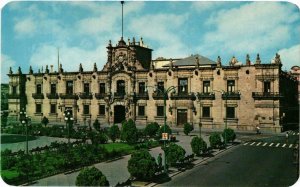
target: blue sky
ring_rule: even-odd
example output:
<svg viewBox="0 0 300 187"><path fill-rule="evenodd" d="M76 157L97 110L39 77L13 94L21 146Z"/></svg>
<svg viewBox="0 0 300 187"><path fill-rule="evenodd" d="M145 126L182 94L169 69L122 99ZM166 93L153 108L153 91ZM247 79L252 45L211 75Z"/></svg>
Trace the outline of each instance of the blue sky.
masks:
<svg viewBox="0 0 300 187"><path fill-rule="evenodd" d="M124 9L124 39L135 37L137 41L142 36L144 43L153 49L153 60L158 57L173 58L180 58L189 56L193 54L200 54L215 61L220 54L223 64L227 64L233 55L240 61L245 63L246 53L250 54L251 61L255 61L256 54L260 53L263 63L270 63L277 52L282 56L283 70L289 70L291 66L300 64L300 14L298 6L287 2L166 2L152 2L148 1L134 2L125 2ZM57 70L57 47L60 51L60 60L65 71L78 71L79 63L83 63L84 70L91 70L95 61L101 70L106 61L106 47L110 39L115 45L121 36L121 6L119 1L110 2L58 1L51 2L39 1L20 1L9 3L2 7L1 14L1 82L8 82L7 74L10 65L15 73L20 65L23 72L28 73L30 64L35 71L52 63Z"/></svg>

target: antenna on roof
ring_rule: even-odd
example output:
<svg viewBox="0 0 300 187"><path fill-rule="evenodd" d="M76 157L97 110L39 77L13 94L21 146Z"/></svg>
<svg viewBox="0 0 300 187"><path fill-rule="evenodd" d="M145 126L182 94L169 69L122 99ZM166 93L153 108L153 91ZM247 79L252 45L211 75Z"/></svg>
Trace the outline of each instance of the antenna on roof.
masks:
<svg viewBox="0 0 300 187"><path fill-rule="evenodd" d="M122 9L122 39L123 37L123 9L124 1L121 1Z"/></svg>

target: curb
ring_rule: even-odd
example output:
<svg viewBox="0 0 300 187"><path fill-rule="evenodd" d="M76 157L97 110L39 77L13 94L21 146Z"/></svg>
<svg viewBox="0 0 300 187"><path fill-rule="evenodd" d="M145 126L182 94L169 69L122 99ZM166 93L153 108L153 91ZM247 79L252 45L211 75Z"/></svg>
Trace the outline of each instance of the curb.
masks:
<svg viewBox="0 0 300 187"><path fill-rule="evenodd" d="M234 144L229 146L225 149L220 150L213 155L213 157L210 157L196 160L193 162L191 163L195 164L193 168L192 169L196 168L197 167L202 163L211 159L216 158L214 157L224 152L229 150L234 147L239 145L241 144ZM186 170L184 171L177 171L169 175L170 179L171 178L177 175L186 171ZM151 187L152 187L160 184L157 183L150 183L144 186Z"/></svg>

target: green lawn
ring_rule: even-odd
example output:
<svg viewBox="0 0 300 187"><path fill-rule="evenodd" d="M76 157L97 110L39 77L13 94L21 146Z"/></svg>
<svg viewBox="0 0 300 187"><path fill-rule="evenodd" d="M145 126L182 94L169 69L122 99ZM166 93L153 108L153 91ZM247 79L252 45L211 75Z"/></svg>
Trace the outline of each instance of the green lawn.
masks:
<svg viewBox="0 0 300 187"><path fill-rule="evenodd" d="M106 147L106 150L110 152L114 149L116 151L122 150L126 150L129 151L134 149L134 147L125 143L111 143L102 145L105 149Z"/></svg>
<svg viewBox="0 0 300 187"><path fill-rule="evenodd" d="M2 178L6 178L10 180L11 179L18 177L19 174L18 173L16 170L2 170L1 173Z"/></svg>
<svg viewBox="0 0 300 187"><path fill-rule="evenodd" d="M1 135L1 144L13 143L24 142L26 141L26 136L24 135ZM28 136L28 141L34 140L38 139L34 136Z"/></svg>

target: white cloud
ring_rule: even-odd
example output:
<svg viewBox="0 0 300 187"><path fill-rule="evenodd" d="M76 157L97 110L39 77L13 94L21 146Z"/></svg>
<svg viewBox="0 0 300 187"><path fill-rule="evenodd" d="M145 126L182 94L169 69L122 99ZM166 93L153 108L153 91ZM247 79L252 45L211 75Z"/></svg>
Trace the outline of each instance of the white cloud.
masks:
<svg viewBox="0 0 300 187"><path fill-rule="evenodd" d="M198 12L202 12L210 10L215 9L224 5L229 2L212 1L210 2L196 1L191 3L191 8L197 11Z"/></svg>
<svg viewBox="0 0 300 187"><path fill-rule="evenodd" d="M120 25L121 21L121 7L119 3L112 3L110 2L107 4L92 2L76 2L71 4L88 10L94 13L95 15L90 17L79 20L76 24L76 30L77 30L82 34L88 35L92 34L96 35L100 33L101 32L110 32L119 28L121 29ZM126 3L126 6L124 6L124 21L126 26L126 16L127 16L132 13L136 13L138 12L143 8L144 4L143 2L129 2L131 3Z"/></svg>
<svg viewBox="0 0 300 187"><path fill-rule="evenodd" d="M78 71L80 62L82 64L85 71L92 71L94 62L97 62L98 69L102 69L102 68L106 61L106 55L105 46L100 46L93 50L88 50L82 49L78 47L71 47L64 45L59 49L60 53L60 63L62 64L64 71ZM39 47L34 51L32 56L30 57L29 64L31 64L35 72L36 70L41 69L45 70L45 67L47 64L50 70L50 65L54 65L54 70L57 71L57 47L52 45L43 45Z"/></svg>
<svg viewBox="0 0 300 187"><path fill-rule="evenodd" d="M131 20L129 27L132 28L132 32L138 36L141 36L151 41L156 47L154 53L154 58L159 56L170 57L179 57L186 56L187 52L187 49L182 42L178 34L182 28L181 27L188 18L187 14L180 15L172 14L158 14L154 15L146 15L142 17L136 18ZM147 40L145 45L148 45ZM153 47L152 45L148 47Z"/></svg>
<svg viewBox="0 0 300 187"><path fill-rule="evenodd" d="M24 35L29 35L27 34L32 35L36 30L36 24L32 18L24 18L26 19L18 20L16 23L14 27L14 29L17 34Z"/></svg>
<svg viewBox="0 0 300 187"><path fill-rule="evenodd" d="M299 66L300 62L300 44L292 46L292 47L279 50L278 54L280 55L283 66L289 71L292 66L297 65Z"/></svg>
<svg viewBox="0 0 300 187"><path fill-rule="evenodd" d="M9 68L11 67L16 70L17 68L15 67L16 63L10 56L3 54L1 54L1 83L8 83L9 79L7 75L9 72Z"/></svg>
<svg viewBox="0 0 300 187"><path fill-rule="evenodd" d="M212 28L213 30L204 35L204 42L200 49L205 51L209 54L217 54L226 50L226 52L231 54L236 53L251 53L260 52L272 48L274 49L279 48L288 42L291 38L291 34L294 28L291 23L293 23L299 19L299 14L297 12L293 12L293 7L288 3L284 4L277 2L253 2L241 6L237 8L222 10L217 13L212 15L206 22L206 26Z"/></svg>

